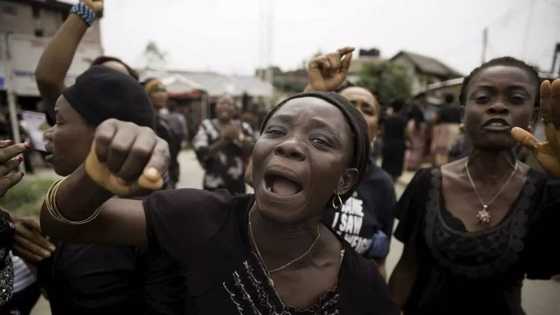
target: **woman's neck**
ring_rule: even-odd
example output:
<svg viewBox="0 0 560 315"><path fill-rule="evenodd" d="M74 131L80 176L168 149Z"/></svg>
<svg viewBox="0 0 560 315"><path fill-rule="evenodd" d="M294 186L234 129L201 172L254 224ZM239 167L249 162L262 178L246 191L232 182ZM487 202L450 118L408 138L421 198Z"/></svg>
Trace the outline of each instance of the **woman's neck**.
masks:
<svg viewBox="0 0 560 315"><path fill-rule="evenodd" d="M474 149L468 158L468 162L469 172L480 181L492 183L503 179L503 177L512 172L515 167L516 159L515 155L512 150L491 151L487 150Z"/></svg>
<svg viewBox="0 0 560 315"><path fill-rule="evenodd" d="M303 254L313 246L316 242L320 228L320 219L311 219L305 222L298 224L284 224L269 219L261 215L254 205L249 214L249 232L256 250L262 257L268 268L272 269L278 267ZM302 258L302 261L306 259Z"/></svg>

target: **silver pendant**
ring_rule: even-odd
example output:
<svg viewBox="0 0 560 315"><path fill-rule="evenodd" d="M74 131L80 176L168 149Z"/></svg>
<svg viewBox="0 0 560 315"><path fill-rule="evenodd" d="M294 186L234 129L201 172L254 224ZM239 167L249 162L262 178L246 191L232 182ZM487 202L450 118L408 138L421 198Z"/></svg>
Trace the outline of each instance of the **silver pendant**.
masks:
<svg viewBox="0 0 560 315"><path fill-rule="evenodd" d="M483 208L477 212L476 218L478 219L478 223L481 224L490 224L491 220L491 214L487 211L488 205L483 205Z"/></svg>

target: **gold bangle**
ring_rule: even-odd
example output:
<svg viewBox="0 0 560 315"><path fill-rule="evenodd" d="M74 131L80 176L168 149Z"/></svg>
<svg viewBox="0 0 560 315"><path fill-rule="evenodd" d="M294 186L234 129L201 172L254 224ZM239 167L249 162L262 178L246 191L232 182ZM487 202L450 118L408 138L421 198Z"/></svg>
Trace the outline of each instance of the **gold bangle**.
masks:
<svg viewBox="0 0 560 315"><path fill-rule="evenodd" d="M54 182L49 189L46 196L45 201L45 205L50 215L58 221L68 224L73 225L82 225L90 222L96 219L99 215L101 211L101 207L97 208L91 215L86 218L82 220L71 220L65 217L61 212L57 205L56 200L57 194L60 187L67 177Z"/></svg>

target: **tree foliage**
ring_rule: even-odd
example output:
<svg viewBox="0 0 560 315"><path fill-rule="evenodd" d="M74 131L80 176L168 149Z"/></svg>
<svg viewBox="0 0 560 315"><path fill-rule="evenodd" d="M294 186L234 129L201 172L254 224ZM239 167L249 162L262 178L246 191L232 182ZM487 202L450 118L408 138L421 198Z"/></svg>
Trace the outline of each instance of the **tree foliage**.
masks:
<svg viewBox="0 0 560 315"><path fill-rule="evenodd" d="M411 96L411 80L404 66L388 61L372 64L365 64L359 74L359 78L358 85L365 87L369 89L376 94L382 105L388 105L395 100L408 100Z"/></svg>

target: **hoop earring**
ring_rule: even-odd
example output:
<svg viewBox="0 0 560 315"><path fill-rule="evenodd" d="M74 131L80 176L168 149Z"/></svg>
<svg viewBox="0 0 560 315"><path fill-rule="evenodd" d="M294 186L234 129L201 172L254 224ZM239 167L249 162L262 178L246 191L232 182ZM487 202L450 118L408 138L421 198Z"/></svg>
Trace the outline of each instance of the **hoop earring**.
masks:
<svg viewBox="0 0 560 315"><path fill-rule="evenodd" d="M340 210L342 208L343 204L343 202L340 195L337 193L332 197L331 202L331 204L334 210L335 209ZM338 205L335 203L338 202Z"/></svg>

